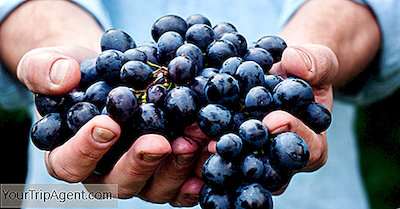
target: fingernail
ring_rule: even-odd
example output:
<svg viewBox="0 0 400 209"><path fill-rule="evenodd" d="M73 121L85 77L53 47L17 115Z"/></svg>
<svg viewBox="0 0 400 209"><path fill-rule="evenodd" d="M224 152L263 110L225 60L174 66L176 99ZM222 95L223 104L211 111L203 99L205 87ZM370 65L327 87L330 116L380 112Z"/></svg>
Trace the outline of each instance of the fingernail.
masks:
<svg viewBox="0 0 400 209"><path fill-rule="evenodd" d="M112 132L106 129L101 128L97 127L96 126L93 130L92 135L93 139L101 143L109 142L111 140L115 137L115 134Z"/></svg>
<svg viewBox="0 0 400 209"><path fill-rule="evenodd" d="M58 85L59 84L62 82L67 73L70 63L71 63L70 60L66 59L60 59L56 61L52 65L50 73L50 78L53 83Z"/></svg>
<svg viewBox="0 0 400 209"><path fill-rule="evenodd" d="M159 160L165 157L165 155L155 154L142 154L142 156L143 160L149 163L151 163Z"/></svg>
<svg viewBox="0 0 400 209"><path fill-rule="evenodd" d="M310 58L305 52L301 50L296 48L291 48L293 49L301 56L307 68L307 69L311 69L312 67L312 62Z"/></svg>
<svg viewBox="0 0 400 209"><path fill-rule="evenodd" d="M195 155L193 154L180 154L182 155L178 155L176 159L177 163L180 165L184 166L189 164L193 160Z"/></svg>

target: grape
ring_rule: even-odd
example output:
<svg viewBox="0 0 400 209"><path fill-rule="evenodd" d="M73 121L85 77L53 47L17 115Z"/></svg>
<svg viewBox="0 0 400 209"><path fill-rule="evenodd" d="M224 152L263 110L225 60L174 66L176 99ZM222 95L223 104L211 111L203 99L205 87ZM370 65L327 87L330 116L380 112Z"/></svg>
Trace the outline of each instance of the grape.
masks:
<svg viewBox="0 0 400 209"><path fill-rule="evenodd" d="M201 189L199 197L200 201L200 206L203 208L222 209L231 208L232 202L231 204L231 199L228 194L220 194L216 193L210 188L209 188L205 183Z"/></svg>
<svg viewBox="0 0 400 209"><path fill-rule="evenodd" d="M199 75L200 76L195 77L192 81L189 87L198 95L199 99L199 101L200 105L204 105L208 103L208 101L205 94L205 87L209 79L203 76Z"/></svg>
<svg viewBox="0 0 400 209"><path fill-rule="evenodd" d="M236 192L237 197L234 203L235 208L240 209L271 209L273 208L273 204L271 194L268 190L264 189L261 185L257 183L253 183L253 184L246 185L239 188Z"/></svg>
<svg viewBox="0 0 400 209"><path fill-rule="evenodd" d="M188 43L191 43L197 46L204 52L207 50L208 45L212 43L215 39L215 35L214 32L210 26L205 24L196 24L192 26L186 31L185 38Z"/></svg>
<svg viewBox="0 0 400 209"><path fill-rule="evenodd" d="M241 91L240 89L242 95L245 95L249 90L255 86L262 85L265 83L263 70L260 65L253 61L246 61L239 65L234 76L238 79L240 86Z"/></svg>
<svg viewBox="0 0 400 209"><path fill-rule="evenodd" d="M208 80L208 81L205 87L205 95L209 103L218 103L228 107L236 106L239 100L240 88L238 82L235 78L228 74L224 73L219 73L214 75Z"/></svg>
<svg viewBox="0 0 400 209"><path fill-rule="evenodd" d="M169 63L170 60L174 58L176 51L184 42L183 38L177 32L171 31L169 31L162 34L157 43L158 49L158 57L157 57L159 62L165 64Z"/></svg>
<svg viewBox="0 0 400 209"><path fill-rule="evenodd" d="M273 63L274 63L273 59L270 53L267 51L261 48L252 48L254 49L249 49L247 53L243 56L243 59L249 61L254 61L258 63L263 69L264 73L268 73L268 72L271 68Z"/></svg>
<svg viewBox="0 0 400 209"><path fill-rule="evenodd" d="M250 155L245 156L243 160L240 165L240 169L242 173L243 179L246 182L251 183L255 183L259 181L262 176L264 172L264 164L262 160L257 157L253 154L248 154Z"/></svg>
<svg viewBox="0 0 400 209"><path fill-rule="evenodd" d="M156 42L158 42L160 37L166 32L169 31L173 31L178 33L182 37L184 37L187 29L187 25L186 21L182 18L178 16L174 15L167 15L158 19L153 25L151 29L151 33L153 38Z"/></svg>
<svg viewBox="0 0 400 209"><path fill-rule="evenodd" d="M146 102L156 104L156 105L161 107L168 92L167 88L165 86L158 84L156 84L149 87L146 92L147 94L146 98Z"/></svg>
<svg viewBox="0 0 400 209"><path fill-rule="evenodd" d="M228 109L221 105L215 104L208 104L208 105L200 109L198 114L197 121L200 128L206 135L212 138L218 138L218 137L226 132L230 131L232 127L232 117L230 112Z"/></svg>
<svg viewBox="0 0 400 209"><path fill-rule="evenodd" d="M278 168L278 166L273 165L268 158L269 157L264 157L263 161L264 163L264 172L258 183L259 183L266 189L271 192L274 192L279 190L285 185L288 183L291 175L291 171L283 168Z"/></svg>
<svg viewBox="0 0 400 209"><path fill-rule="evenodd" d="M144 45L145 46L140 46L137 48L136 49L143 52L146 56L148 61L152 63L157 64L158 62L158 49L156 44L156 46Z"/></svg>
<svg viewBox="0 0 400 209"><path fill-rule="evenodd" d="M122 59L123 53L119 51L110 49L111 50L106 50L101 53L100 54L97 58L96 63L96 70L98 74L99 75L106 81L111 84L114 84L119 82L120 81L119 76L119 72L122 65Z"/></svg>
<svg viewBox="0 0 400 209"><path fill-rule="evenodd" d="M124 86L120 86L115 88L110 91L107 97L106 108L107 106L107 111L108 115L116 121L119 122L125 122L132 118L135 112L138 107L138 102L135 93L129 88Z"/></svg>
<svg viewBox="0 0 400 209"><path fill-rule="evenodd" d="M129 61L123 65L120 71L120 80L127 85L128 85L136 89L140 89L141 90L146 88L152 80L153 78L153 69L148 65L140 61Z"/></svg>
<svg viewBox="0 0 400 209"><path fill-rule="evenodd" d="M277 36L265 36L258 40L255 46L256 47L260 47L270 52L273 58L274 62L279 62L281 59L282 54L285 49L286 49L287 45L285 41L281 38Z"/></svg>
<svg viewBox="0 0 400 209"><path fill-rule="evenodd" d="M198 70L202 69L203 67L203 61L204 57L202 52L200 48L195 45L190 43L187 43L182 45L177 49L176 53L176 57L181 56L188 56L194 61L196 65Z"/></svg>
<svg viewBox="0 0 400 209"><path fill-rule="evenodd" d="M314 100L314 95L310 85L302 79L296 78L289 78L291 79L286 79L278 84L273 91L273 97L275 106L295 114L296 115L307 108Z"/></svg>
<svg viewBox="0 0 400 209"><path fill-rule="evenodd" d="M265 87L261 86L257 86L250 89L245 98L245 105L246 109L250 116L257 118L261 120L268 113L273 110L274 106L273 98L271 94Z"/></svg>
<svg viewBox="0 0 400 209"><path fill-rule="evenodd" d="M96 70L96 62L97 58L96 56L94 57L90 57L81 62L80 66L81 72L81 77L79 85L79 88L84 90L89 86L97 81L101 79Z"/></svg>
<svg viewBox="0 0 400 209"><path fill-rule="evenodd" d="M202 177L205 184L214 190L220 192L218 193L222 193L225 191L229 191L234 188L235 188L238 183L237 178L238 176L237 171L233 162L224 160L219 154L215 154L210 157L206 161L203 166L202 173Z"/></svg>
<svg viewBox="0 0 400 209"><path fill-rule="evenodd" d="M284 80L281 76L274 74L265 74L264 77L265 82L264 85L269 91L269 92L273 92L273 90L277 84Z"/></svg>
<svg viewBox="0 0 400 209"><path fill-rule="evenodd" d="M255 119L249 119L241 124L238 132L240 137L242 138L243 142L244 149L248 149L247 150L251 149L256 150L262 148L265 144L269 142L268 137L268 130L264 124L260 121Z"/></svg>
<svg viewBox="0 0 400 209"><path fill-rule="evenodd" d="M225 40L230 42L234 45L237 50L238 55L241 56L245 55L247 52L247 42L244 36L239 33L235 32L228 32L230 33L225 33L220 36L219 39L220 40Z"/></svg>
<svg viewBox="0 0 400 209"><path fill-rule="evenodd" d="M238 54L237 50L233 44L231 42L223 40L219 40L212 42L208 47L206 51L206 57L209 67L215 67L220 68L222 64L227 58L237 56Z"/></svg>
<svg viewBox="0 0 400 209"><path fill-rule="evenodd" d="M205 68L201 70L198 75L201 76L205 76L203 77L209 78L218 73L219 73L219 70L216 68Z"/></svg>
<svg viewBox="0 0 400 209"><path fill-rule="evenodd" d="M99 81L89 86L89 87L85 92L84 101L89 102L95 105L100 111L106 104L107 96L110 91L113 88L105 82L103 81Z"/></svg>
<svg viewBox="0 0 400 209"><path fill-rule="evenodd" d="M168 65L168 69L169 77L170 75L172 81L178 84L184 84L190 81L194 78L197 73L197 67L194 61L188 56L178 56L171 60L171 61Z"/></svg>
<svg viewBox="0 0 400 209"><path fill-rule="evenodd" d="M216 145L216 149L218 154L223 158L226 160L232 160L238 155L241 153L243 144L242 139L237 135L233 133L229 133L221 136L218 141Z"/></svg>
<svg viewBox="0 0 400 209"><path fill-rule="evenodd" d="M65 122L62 118L60 113L49 113L43 117L34 124L32 128L31 135L32 141L36 147L42 150L50 151L57 147L61 145L68 140L68 136L70 135L69 130Z"/></svg>
<svg viewBox="0 0 400 209"><path fill-rule="evenodd" d="M219 23L213 27L213 31L214 31L216 39L217 38L219 38L222 34L230 32L238 32L236 28L233 24L226 22L221 22Z"/></svg>
<svg viewBox="0 0 400 209"><path fill-rule="evenodd" d="M137 111L137 117L135 123L136 127L142 134L155 133L160 134L164 134L166 130L167 122L167 121L162 110L154 104L152 103L141 104Z"/></svg>
<svg viewBox="0 0 400 209"><path fill-rule="evenodd" d="M132 38L126 31L119 29L109 29L102 35L100 44L101 46L102 51L113 49L123 52L124 52L129 49L136 48L136 44Z"/></svg>
<svg viewBox="0 0 400 209"><path fill-rule="evenodd" d="M39 114L43 116L48 114L51 113L61 113L65 115L65 114L74 103L72 98L70 94L61 95L57 96L52 96L40 94L35 94L35 98L34 99L37 110Z"/></svg>
<svg viewBox="0 0 400 209"><path fill-rule="evenodd" d="M186 20L188 27L189 28L194 25L197 24L205 24L211 27L211 23L209 19L206 17L200 14L192 14L194 15L190 15Z"/></svg>
<svg viewBox="0 0 400 209"><path fill-rule="evenodd" d="M140 49L134 48L136 49L130 49L124 52L122 58L122 64L124 64L128 62L129 61L141 61L145 63L147 63L147 56L144 52L139 50Z"/></svg>
<svg viewBox="0 0 400 209"><path fill-rule="evenodd" d="M231 75L235 75L236 71L240 64L241 64L245 61L240 57L231 57L227 59L223 62L223 63L221 68L219 72L222 73L227 73Z"/></svg>
<svg viewBox="0 0 400 209"><path fill-rule="evenodd" d="M314 102L312 102L304 111L299 114L299 118L314 131L317 133L320 133L328 129L329 126L331 122L332 118L330 111L325 107L321 104Z"/></svg>
<svg viewBox="0 0 400 209"><path fill-rule="evenodd" d="M309 158L309 149L306 143L301 137L294 133L289 132L285 132L277 135L274 139L271 144L271 155L277 165L286 169L294 170L298 170L306 166L308 162Z"/></svg>
<svg viewBox="0 0 400 209"><path fill-rule="evenodd" d="M67 114L67 124L70 129L75 133L85 124L91 119L97 115L100 115L100 113L96 106L88 102L81 102L72 106L69 110Z"/></svg>

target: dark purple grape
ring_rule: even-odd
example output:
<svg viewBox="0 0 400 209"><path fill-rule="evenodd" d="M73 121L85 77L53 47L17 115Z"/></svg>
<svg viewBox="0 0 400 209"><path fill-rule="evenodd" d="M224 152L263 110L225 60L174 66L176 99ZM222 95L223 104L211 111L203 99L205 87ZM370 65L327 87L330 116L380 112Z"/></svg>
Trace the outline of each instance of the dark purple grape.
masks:
<svg viewBox="0 0 400 209"><path fill-rule="evenodd" d="M273 93L273 97L276 108L282 109L294 114L297 115L304 110L314 101L314 97L312 89L310 85L305 81L301 79L297 78L289 78L281 82L274 88Z"/></svg>
<svg viewBox="0 0 400 209"><path fill-rule="evenodd" d="M265 36L258 40L255 46L256 47L260 47L270 52L274 60L274 62L279 62L281 59L282 54L285 49L286 49L287 45L285 41L281 38L277 36Z"/></svg>
<svg viewBox="0 0 400 209"><path fill-rule="evenodd" d="M107 98L107 96L112 87L105 82L104 81L100 81L93 84L86 90L84 98L84 101L89 102L95 105L100 110L105 106Z"/></svg>
<svg viewBox="0 0 400 209"><path fill-rule="evenodd" d="M277 84L283 81L284 80L281 76L274 74L265 74L264 77L265 82L264 86L271 92L273 92L273 91Z"/></svg>
<svg viewBox="0 0 400 209"><path fill-rule="evenodd" d="M229 41L234 44L235 47L239 56L244 56L247 52L247 42L244 36L239 33L235 32L228 32L230 33L225 33L220 36L219 39L220 40L224 40Z"/></svg>
<svg viewBox="0 0 400 209"><path fill-rule="evenodd" d="M253 154L247 154L243 159L240 165L240 168L243 180L241 181L248 183L254 183L258 182L263 175L264 171L264 164L262 160L257 157Z"/></svg>
<svg viewBox="0 0 400 209"><path fill-rule="evenodd" d="M66 142L71 134L63 118L60 113L49 113L44 116L33 125L31 133L31 138L36 147L41 150L50 151Z"/></svg>
<svg viewBox="0 0 400 209"><path fill-rule="evenodd" d="M70 96L72 100L72 102L71 107L74 103L75 104L79 102L82 102L84 100L85 92L81 91L74 91L67 94L71 95Z"/></svg>
<svg viewBox="0 0 400 209"><path fill-rule="evenodd" d="M189 56L196 64L198 70L202 69L203 67L203 62L204 56L200 48L195 45L190 43L187 43L182 45L177 49L176 53L176 57L181 56Z"/></svg>
<svg viewBox="0 0 400 209"><path fill-rule="evenodd" d="M234 203L235 208L238 209L272 209L273 207L272 197L270 192L262 187L261 185L257 183L252 183L254 184L245 185L239 188L236 192L236 197Z"/></svg>
<svg viewBox="0 0 400 209"><path fill-rule="evenodd" d="M296 134L291 132L285 132L277 135L274 139L271 144L271 155L274 164L285 169L292 170L299 170L306 166L309 160L309 155L310 155L308 146L302 138Z"/></svg>
<svg viewBox="0 0 400 209"><path fill-rule="evenodd" d="M120 86L111 90L108 95L106 104L107 110L108 115L116 121L120 123L125 122L131 119L134 115L139 105L135 94L131 89L125 86Z"/></svg>
<svg viewBox="0 0 400 209"><path fill-rule="evenodd" d="M237 80L232 76L228 74L224 73L220 73L213 75L208 81L205 88L205 95L209 103L216 103L221 104L227 107L232 107L237 105L239 100L240 92L240 88Z"/></svg>
<svg viewBox="0 0 400 209"><path fill-rule="evenodd" d="M61 113L65 115L69 108L74 104L71 95L69 94L60 95L56 96L52 96L40 94L35 94L35 98L34 99L37 111L38 111L41 116L48 115L46 114L53 113Z"/></svg>
<svg viewBox="0 0 400 209"><path fill-rule="evenodd" d="M226 22L221 22L219 23L213 27L213 28L215 35L216 38L219 38L222 34L230 32L237 32L237 30L233 24Z"/></svg>
<svg viewBox="0 0 400 209"><path fill-rule="evenodd" d="M172 31L169 31L162 34L157 43L158 49L158 59L159 63L166 64L175 57L176 51L180 46L184 44L184 41L182 37L176 32Z"/></svg>
<svg viewBox="0 0 400 209"><path fill-rule="evenodd" d="M238 79L241 91L241 94L244 95L253 87L262 85L265 83L263 70L260 65L253 61L246 61L239 65L239 66L234 76Z"/></svg>
<svg viewBox="0 0 400 209"><path fill-rule="evenodd" d="M238 133L241 138L243 141L243 145L245 150L257 150L262 148L265 144L269 143L269 141L268 136L269 136L267 127L260 121L255 119L249 119L244 122L240 125Z"/></svg>
<svg viewBox="0 0 400 209"><path fill-rule="evenodd" d="M147 58L147 61L152 62L150 63L158 64L158 50L157 45L155 46L147 45L143 45L145 46L140 46L137 48L136 49L141 51L145 53Z"/></svg>
<svg viewBox="0 0 400 209"><path fill-rule="evenodd" d="M81 72L81 77L79 85L79 88L83 90L86 90L86 88L97 81L101 80L102 79L98 74L96 68L96 62L97 58L96 56L94 57L90 57L81 62L80 66Z"/></svg>
<svg viewBox="0 0 400 209"><path fill-rule="evenodd" d="M231 75L235 75L236 71L240 64L241 64L245 61L240 57L230 57L223 62L222 67L219 72L222 73L226 73Z"/></svg>
<svg viewBox="0 0 400 209"><path fill-rule="evenodd" d="M153 79L153 69L148 65L140 61L129 61L123 65L120 71L120 80L127 85L132 87L137 90L141 90L146 88L151 82Z"/></svg>
<svg viewBox="0 0 400 209"><path fill-rule="evenodd" d="M206 78L209 78L218 73L219 73L219 70L216 68L205 68L201 70L198 74L198 76L202 76Z"/></svg>
<svg viewBox="0 0 400 209"><path fill-rule="evenodd" d="M244 113L245 112L239 111L237 112L232 113L233 117L233 129L237 134L240 125L245 121L246 121L247 117Z"/></svg>
<svg viewBox="0 0 400 209"><path fill-rule="evenodd" d="M130 49L124 52L122 58L122 64L124 64L128 62L129 61L141 61L145 63L147 63L147 56L144 52L139 50L140 49L134 48L136 49Z"/></svg>
<svg viewBox="0 0 400 209"><path fill-rule="evenodd" d="M207 50L208 45L212 43L215 39L215 35L214 32L211 27L205 24L196 24L192 26L186 31L186 33L185 38L188 43L191 43L197 46L204 52Z"/></svg>
<svg viewBox="0 0 400 209"><path fill-rule="evenodd" d="M216 193L209 187L205 184L204 184L200 191L199 198L199 203L202 209L224 209L231 208L232 204L231 199L228 194L221 193Z"/></svg>
<svg viewBox="0 0 400 209"><path fill-rule="evenodd" d="M205 95L205 87L209 79L203 76L196 76L192 81L189 87L191 89L196 92L196 93L198 96L200 101L199 101L201 106L207 104L208 102L208 101Z"/></svg>
<svg viewBox="0 0 400 209"><path fill-rule="evenodd" d="M238 55L237 49L235 47L231 42L223 40L217 40L210 44L207 49L206 54L206 59L209 67L212 67L221 68L223 62L230 57L233 57Z"/></svg>
<svg viewBox="0 0 400 209"><path fill-rule="evenodd" d="M168 65L168 73L172 81L178 84L183 84L187 83L193 79L197 74L197 67L194 61L188 56L179 56L174 58L173 58Z"/></svg>
<svg viewBox="0 0 400 209"><path fill-rule="evenodd" d="M314 102L312 102L304 111L300 113L299 118L309 127L316 133L320 133L326 130L327 130L331 123L332 117L330 111L324 106L318 103Z"/></svg>
<svg viewBox="0 0 400 209"><path fill-rule="evenodd" d="M237 135L233 133L229 133L221 136L218 140L216 144L216 148L217 152L220 156L226 160L230 161L232 160L241 153L243 144L242 139Z"/></svg>
<svg viewBox="0 0 400 209"><path fill-rule="evenodd" d="M162 110L154 104L152 103L147 103L139 106L135 120L135 125L137 130L142 134L165 134L167 130L166 131L167 125L167 121Z"/></svg>
<svg viewBox="0 0 400 209"><path fill-rule="evenodd" d="M129 49L136 48L136 44L132 38L126 31L120 29L116 29L114 28L108 30L102 35L101 39L101 43L100 43L102 51L112 49L124 52Z"/></svg>
<svg viewBox="0 0 400 209"><path fill-rule="evenodd" d="M100 113L96 106L88 102L81 102L72 106L69 110L67 114L67 124L70 129L75 133L84 125L91 119L97 115L100 115Z"/></svg>
<svg viewBox="0 0 400 209"><path fill-rule="evenodd" d="M185 20L178 16L174 15L167 15L158 19L153 25L151 29L151 33L153 38L156 42L158 42L161 36L168 31L173 31L178 33L182 37L184 37L187 29L187 24Z"/></svg>
<svg viewBox="0 0 400 209"><path fill-rule="evenodd" d="M197 122L201 130L208 136L212 138L216 139L223 134L231 130L232 128L232 118L231 114L229 110L223 106L218 104L208 104L208 105L200 109L197 118Z"/></svg>
<svg viewBox="0 0 400 209"><path fill-rule="evenodd" d="M194 15L190 15L186 20L187 24L188 24L188 28L189 28L193 25L198 24L205 24L211 27L211 24L210 20L206 17L200 14L192 14Z"/></svg>
<svg viewBox="0 0 400 209"><path fill-rule="evenodd" d="M175 128L182 128L195 122L197 118L197 112L199 108L198 104L199 102L198 97L194 91L187 87L182 86L178 86L171 90L167 95L164 102L163 109L168 121L173 121L177 124Z"/></svg>
<svg viewBox="0 0 400 209"><path fill-rule="evenodd" d="M245 106L246 110L250 115L252 117L262 120L268 113L274 109L274 104L272 95L265 87L261 86L257 86L250 89L245 98Z"/></svg>
<svg viewBox="0 0 400 209"><path fill-rule="evenodd" d="M291 176L291 171L283 168L279 168L271 163L267 156L262 158L262 159L264 163L264 172L258 183L259 183L266 189L271 192L274 192L279 190L288 183Z"/></svg>
<svg viewBox="0 0 400 209"><path fill-rule="evenodd" d="M264 73L268 73L268 72L271 68L274 62L273 63L273 59L270 53L262 48L253 48L255 49L250 49L243 57L244 60L249 61L254 61L258 63L263 69Z"/></svg>
<svg viewBox="0 0 400 209"><path fill-rule="evenodd" d="M119 73L120 69L122 66L122 59L123 53L119 51L110 49L111 50L106 50L100 53L96 61L96 70L97 72L104 80L112 85L120 82Z"/></svg>
<svg viewBox="0 0 400 209"><path fill-rule="evenodd" d="M202 171L202 178L204 182L207 186L220 193L226 191L234 191L234 190L240 182L237 180L238 176L237 168L235 166L233 162L225 160L218 154L214 154L207 159L203 166Z"/></svg>
<svg viewBox="0 0 400 209"><path fill-rule="evenodd" d="M168 92L166 87L162 85L158 84L157 84L150 86L147 90L146 94L147 94L146 98L146 102L155 104L158 106L162 106L163 103L166 96Z"/></svg>

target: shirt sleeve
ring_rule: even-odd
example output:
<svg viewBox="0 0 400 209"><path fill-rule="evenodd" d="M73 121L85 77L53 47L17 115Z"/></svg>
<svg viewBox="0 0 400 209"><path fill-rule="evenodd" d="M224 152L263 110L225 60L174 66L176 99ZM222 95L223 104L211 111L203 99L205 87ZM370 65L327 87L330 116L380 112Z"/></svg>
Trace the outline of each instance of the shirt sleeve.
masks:
<svg viewBox="0 0 400 209"><path fill-rule="evenodd" d="M69 0L71 1L85 9L87 11L94 17L104 30L110 28L112 24L111 23L108 11L107 10L104 6L101 0ZM15 9L23 3L27 1L25 0L0 0L0 25L4 19Z"/></svg>

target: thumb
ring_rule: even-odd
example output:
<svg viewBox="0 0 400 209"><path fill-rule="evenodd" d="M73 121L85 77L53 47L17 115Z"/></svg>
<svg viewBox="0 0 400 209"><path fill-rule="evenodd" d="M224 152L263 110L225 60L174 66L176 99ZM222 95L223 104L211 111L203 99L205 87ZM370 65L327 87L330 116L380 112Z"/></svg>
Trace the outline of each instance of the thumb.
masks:
<svg viewBox="0 0 400 209"><path fill-rule="evenodd" d="M17 67L17 76L20 81L28 87L32 92L50 95L57 95L64 94L70 91L79 84L81 74L79 64L82 61L86 58L97 54L96 52L87 48L76 46L59 46L55 47L38 48L30 51L23 56Z"/></svg>
<svg viewBox="0 0 400 209"><path fill-rule="evenodd" d="M287 48L283 53L281 62L272 69L271 73L279 74L285 77L292 76L296 76L304 79L308 82L314 87L324 88L326 85L330 85L335 77L338 71L339 65L338 60L336 56L331 49L323 45L311 44L307 44L305 45L294 45Z"/></svg>

